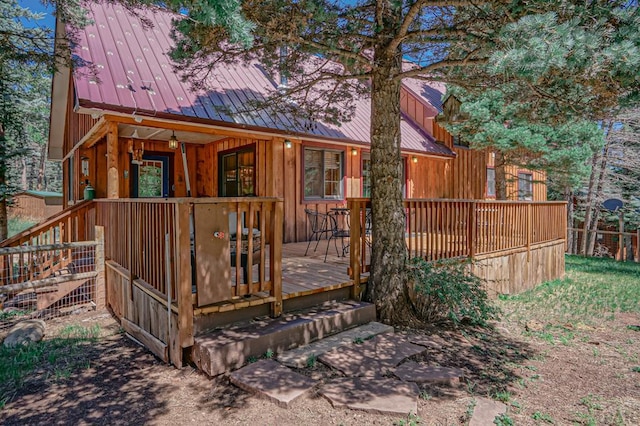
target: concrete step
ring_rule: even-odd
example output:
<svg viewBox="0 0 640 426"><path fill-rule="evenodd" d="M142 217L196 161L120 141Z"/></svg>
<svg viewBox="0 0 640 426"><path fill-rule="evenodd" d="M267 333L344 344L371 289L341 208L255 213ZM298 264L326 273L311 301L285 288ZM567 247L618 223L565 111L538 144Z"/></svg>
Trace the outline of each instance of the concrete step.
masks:
<svg viewBox="0 0 640 426"><path fill-rule="evenodd" d="M278 318L263 318L255 320L248 324L238 325L215 331L195 337L191 353L191 357L196 366L209 375L214 376L243 366L252 358L259 358L270 352L277 354L315 341L350 328L375 321L375 306L369 303L353 301L343 301L341 302L328 302L316 307L286 314Z"/></svg>
<svg viewBox="0 0 640 426"><path fill-rule="evenodd" d="M359 341L363 341L382 333L394 333L394 327L376 322L370 322L370 323L353 328L325 338L307 345L292 349L278 355L278 361L287 366L297 368L305 368L310 358L316 358L325 353L333 349Z"/></svg>

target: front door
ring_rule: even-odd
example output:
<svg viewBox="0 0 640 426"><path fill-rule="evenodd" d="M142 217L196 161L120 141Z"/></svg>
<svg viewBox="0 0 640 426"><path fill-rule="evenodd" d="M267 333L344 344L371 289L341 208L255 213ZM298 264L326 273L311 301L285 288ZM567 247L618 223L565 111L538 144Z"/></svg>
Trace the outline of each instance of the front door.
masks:
<svg viewBox="0 0 640 426"><path fill-rule="evenodd" d="M169 156L163 155L144 155L142 159L142 164L132 166L132 197L137 198L156 197L165 198L169 197L169 174Z"/></svg>

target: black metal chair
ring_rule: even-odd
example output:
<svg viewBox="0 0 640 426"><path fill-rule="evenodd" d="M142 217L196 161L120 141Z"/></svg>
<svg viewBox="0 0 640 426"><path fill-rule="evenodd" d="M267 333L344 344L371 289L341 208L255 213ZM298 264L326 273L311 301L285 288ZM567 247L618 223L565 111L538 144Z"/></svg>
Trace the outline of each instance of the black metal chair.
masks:
<svg viewBox="0 0 640 426"><path fill-rule="evenodd" d="M340 256L337 245L337 239L341 239L342 249L342 255L343 257L348 250L349 246L348 242L345 246L344 238L350 239L349 222L349 214L338 213L328 214L327 216L330 229L330 236L325 253L325 257L324 261L326 262L328 252L331 240L334 240L334 245L336 249L337 256ZM343 220L346 220L346 227L340 226L345 224L339 222Z"/></svg>
<svg viewBox="0 0 640 426"><path fill-rule="evenodd" d="M331 230L328 226L328 215L323 213L308 209L305 209L305 214L306 212L308 222L310 223L311 227L312 234L310 239L306 250L304 255L306 256L311 243L315 238L317 242L315 247L314 252L316 251L320 240L323 235L327 235L331 234Z"/></svg>

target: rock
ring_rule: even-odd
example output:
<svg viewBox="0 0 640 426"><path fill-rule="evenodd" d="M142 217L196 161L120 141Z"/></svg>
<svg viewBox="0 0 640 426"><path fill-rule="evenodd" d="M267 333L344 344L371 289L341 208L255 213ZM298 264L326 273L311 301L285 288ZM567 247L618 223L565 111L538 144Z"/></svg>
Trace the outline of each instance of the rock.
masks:
<svg viewBox="0 0 640 426"><path fill-rule="evenodd" d="M537 320L531 320L526 323L525 328L527 331L532 332L538 332L543 330L545 325L541 322Z"/></svg>
<svg viewBox="0 0 640 426"><path fill-rule="evenodd" d="M484 426L493 425L495 418L507 412L507 407L505 404L485 398L480 397L477 398L472 417L469 423L469 426Z"/></svg>
<svg viewBox="0 0 640 426"><path fill-rule="evenodd" d="M7 336L4 340L3 345L6 347L14 347L18 345L24 345L42 340L44 336L46 326L44 321L32 319L33 320L25 320L18 323L10 329Z"/></svg>

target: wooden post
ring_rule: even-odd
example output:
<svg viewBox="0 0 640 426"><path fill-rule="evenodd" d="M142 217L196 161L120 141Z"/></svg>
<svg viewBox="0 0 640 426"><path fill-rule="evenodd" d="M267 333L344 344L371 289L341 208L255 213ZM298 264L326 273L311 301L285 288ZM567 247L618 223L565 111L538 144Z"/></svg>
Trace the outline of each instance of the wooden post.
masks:
<svg viewBox="0 0 640 426"><path fill-rule="evenodd" d="M272 295L276 300L271 304L271 316L276 317L280 316L283 310L282 293L282 251L283 229L283 201L279 200L275 202L273 215L271 216L270 227L272 234L270 257L270 279L272 283Z"/></svg>
<svg viewBox="0 0 640 426"><path fill-rule="evenodd" d="M108 122L107 139L107 198L111 199L115 199L119 198L119 178L118 159L119 155L118 138L118 130L117 123L113 122ZM98 183L94 183L95 186Z"/></svg>
<svg viewBox="0 0 640 426"><path fill-rule="evenodd" d="M95 279L96 289L96 299L95 301L97 310L106 308L106 286L105 267L104 244L104 226L95 226L95 240L96 244L95 249L95 268L97 275Z"/></svg>
<svg viewBox="0 0 640 426"><path fill-rule="evenodd" d="M625 256L624 233L624 215L623 211L620 211L619 216L619 240L618 244L619 248L619 261L623 261L625 260Z"/></svg>
<svg viewBox="0 0 640 426"><path fill-rule="evenodd" d="M468 252L469 258L473 259L475 255L475 243L476 239L477 219L476 211L478 203L474 202L469 203L468 221L467 230Z"/></svg>
<svg viewBox="0 0 640 426"><path fill-rule="evenodd" d="M348 204L350 211L350 267L353 281L353 285L351 289L351 298L355 300L360 300L360 291L361 259L361 249L362 245L361 236L361 203L349 199Z"/></svg>
<svg viewBox="0 0 640 426"><path fill-rule="evenodd" d="M635 262L640 262L640 229L639 227L636 231L636 241L635 258Z"/></svg>
<svg viewBox="0 0 640 426"><path fill-rule="evenodd" d="M176 240L175 244L176 274L177 279L175 284L177 297L178 309L178 320L177 324L178 332L177 341L171 343L171 360L174 365L179 368L183 367L182 352L182 348L193 346L194 342L193 329L192 281L192 272L190 242L190 203L183 201L175 203L175 214L176 228L175 230Z"/></svg>

